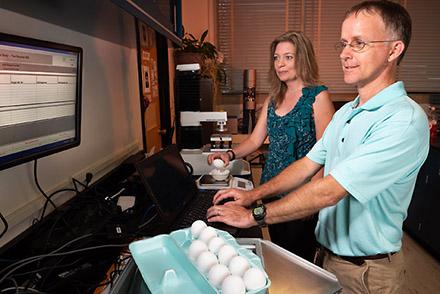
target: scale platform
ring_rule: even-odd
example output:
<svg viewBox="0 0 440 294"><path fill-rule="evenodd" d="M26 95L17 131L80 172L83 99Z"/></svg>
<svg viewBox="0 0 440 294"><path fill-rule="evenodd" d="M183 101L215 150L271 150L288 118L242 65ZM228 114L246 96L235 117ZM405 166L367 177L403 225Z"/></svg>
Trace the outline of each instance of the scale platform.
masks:
<svg viewBox="0 0 440 294"><path fill-rule="evenodd" d="M226 180L220 181L215 180L211 175L205 174L198 178L196 182L198 189L207 190L217 190L231 188L235 188L245 190L250 190L254 188L253 183L249 180L237 177L229 176Z"/></svg>

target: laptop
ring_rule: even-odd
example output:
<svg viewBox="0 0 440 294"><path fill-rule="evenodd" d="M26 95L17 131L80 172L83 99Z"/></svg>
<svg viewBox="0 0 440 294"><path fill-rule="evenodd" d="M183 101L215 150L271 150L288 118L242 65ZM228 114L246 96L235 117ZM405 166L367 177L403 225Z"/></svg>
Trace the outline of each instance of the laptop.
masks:
<svg viewBox="0 0 440 294"><path fill-rule="evenodd" d="M170 145L159 152L136 163L135 166L148 195L156 206L159 217L172 230L190 227L193 222L200 219L204 221L211 226L228 232L233 236L237 234L238 229L223 223L208 223L206 219L206 211L212 204L213 197L217 191L213 190L198 190L196 183L189 171L187 165L182 158L176 145Z"/></svg>

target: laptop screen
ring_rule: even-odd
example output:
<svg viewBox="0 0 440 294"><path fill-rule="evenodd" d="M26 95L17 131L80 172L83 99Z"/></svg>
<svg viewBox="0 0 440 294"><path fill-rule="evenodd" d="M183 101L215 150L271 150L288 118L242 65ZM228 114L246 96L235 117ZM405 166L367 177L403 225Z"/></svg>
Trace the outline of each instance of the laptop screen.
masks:
<svg viewBox="0 0 440 294"><path fill-rule="evenodd" d="M159 152L137 163L136 168L146 188L147 192L155 203L158 209L159 214L164 221L173 221L182 211L188 202L194 198L197 192L197 187L194 180L190 174L180 154L176 145L170 145Z"/></svg>

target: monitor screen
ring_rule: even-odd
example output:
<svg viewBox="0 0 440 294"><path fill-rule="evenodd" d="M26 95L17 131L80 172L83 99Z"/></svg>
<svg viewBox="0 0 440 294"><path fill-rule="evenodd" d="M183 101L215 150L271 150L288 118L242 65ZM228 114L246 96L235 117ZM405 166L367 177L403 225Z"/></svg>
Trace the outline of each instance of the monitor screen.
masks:
<svg viewBox="0 0 440 294"><path fill-rule="evenodd" d="M0 33L0 170L80 145L81 87L82 48Z"/></svg>

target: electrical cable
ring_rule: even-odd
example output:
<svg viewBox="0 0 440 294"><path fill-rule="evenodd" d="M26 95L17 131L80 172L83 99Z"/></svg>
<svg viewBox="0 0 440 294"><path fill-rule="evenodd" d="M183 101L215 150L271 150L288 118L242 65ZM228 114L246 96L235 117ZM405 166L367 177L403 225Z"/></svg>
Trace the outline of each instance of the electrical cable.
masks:
<svg viewBox="0 0 440 294"><path fill-rule="evenodd" d="M65 212L62 213L57 215L57 217L48 231L47 238L46 236L46 240L43 251L41 252L45 252L50 241L52 237L52 235L56 228L58 223L62 220L64 220L64 216ZM72 228L69 226L67 226L68 229ZM39 266L39 262L38 265L36 266Z"/></svg>
<svg viewBox="0 0 440 294"><path fill-rule="evenodd" d="M41 187L38 181L37 172L37 159L35 159L34 162L34 170L33 168L34 176L34 180L36 185L38 189L41 193L51 204L54 208L55 209L57 209L57 206L55 204L44 191Z"/></svg>
<svg viewBox="0 0 440 294"><path fill-rule="evenodd" d="M0 213L0 218L2 221L4 225L4 229L3 230L0 234L0 239L5 235L8 229L8 223L6 219L3 215L3 214Z"/></svg>
<svg viewBox="0 0 440 294"><path fill-rule="evenodd" d="M128 256L122 259L121 260L121 256L119 255L113 265L115 269L108 274L107 277L106 281L94 286L96 288L107 286L113 287L114 285L114 283L117 277L122 273L121 264L123 262L128 258L132 257L130 256ZM103 292L105 288L100 291Z"/></svg>
<svg viewBox="0 0 440 294"><path fill-rule="evenodd" d="M84 187L82 188L87 188L87 185L78 180L73 177L72 178L72 182L74 186L76 191L77 191L78 194L79 191L79 187L78 189L77 183L81 185L82 186Z"/></svg>
<svg viewBox="0 0 440 294"><path fill-rule="evenodd" d="M64 256L58 259L56 263L49 268L44 277L44 278L39 281L39 287L43 288L45 285L46 281L52 273L54 271L60 267L57 265L64 261L64 259L68 256ZM85 258L83 257L81 257L77 259L70 265L74 265L72 264L83 262ZM40 259L39 263L41 261ZM18 275L13 275L16 276Z"/></svg>
<svg viewBox="0 0 440 294"><path fill-rule="evenodd" d="M30 293L45 294L49 294L45 292L42 292L38 290L32 288L22 287L9 287L11 288L7 288L0 290L0 293L4 293L8 291L15 290L24 290L29 292L23 292L26 293ZM19 293L21 292L17 292L15 293Z"/></svg>
<svg viewBox="0 0 440 294"><path fill-rule="evenodd" d="M138 226L138 229L141 229L152 222L158 215L158 213L155 213L155 214L143 223Z"/></svg>
<svg viewBox="0 0 440 294"><path fill-rule="evenodd" d="M78 186L76 185L77 183L81 185L85 189L87 189L88 188L90 183L93 178L93 174L89 172L86 174L85 184L82 182L73 177L72 178L72 182L77 192L79 192Z"/></svg>
<svg viewBox="0 0 440 294"><path fill-rule="evenodd" d="M60 247L49 253L49 254L58 252L59 251L75 242L89 237L93 235L94 234L85 234L70 241ZM33 257L29 257L22 260L20 260L0 270L0 274L1 274L10 268L14 267L16 265L33 259L40 256L31 256Z"/></svg>
<svg viewBox="0 0 440 294"><path fill-rule="evenodd" d="M105 200L111 200L116 197L118 196L125 191L125 188L121 188L120 190L111 196L108 196L103 199Z"/></svg>
<svg viewBox="0 0 440 294"><path fill-rule="evenodd" d="M112 287L116 277L115 274L116 269L115 269L108 274L106 279L97 283L93 283L87 282L83 280L73 279L75 278L69 278L70 281L78 284L81 286L86 286L91 287L91 288L96 290L97 288L104 287L103 289L100 289L99 293L105 293L105 289L109 286L111 286ZM120 256L118 256L116 261L113 262L113 266L118 269L118 263L120 263Z"/></svg>
<svg viewBox="0 0 440 294"><path fill-rule="evenodd" d="M12 269L3 276L0 280L0 284L12 274L12 273L26 265L38 260L48 257L61 256L65 255L69 255L81 252L92 250L105 248L124 247L128 246L130 244L109 244L105 245L101 245L83 248L59 253L52 253L40 255L28 258L28 261L24 262L21 264Z"/></svg>
<svg viewBox="0 0 440 294"><path fill-rule="evenodd" d="M11 278L6 279L12 281L14 285L14 286L16 289L16 294L19 294L18 286L19 287L17 282L14 278L10 277Z"/></svg>
<svg viewBox="0 0 440 294"><path fill-rule="evenodd" d="M49 204L49 199L50 199L55 195L62 192L72 191L77 193L79 192L75 189L68 188L64 188L53 192L48 196L48 200L47 198L43 207L42 213L41 213L39 221L41 221L44 217L47 207L48 202Z"/></svg>
<svg viewBox="0 0 440 294"><path fill-rule="evenodd" d="M69 267L74 265L78 263L82 259L78 259L68 264L59 265L47 266L39 268L36 269L31 271L19 273L14 275L15 277L20 276L22 276L34 273L41 272L47 270L56 269L65 267Z"/></svg>

